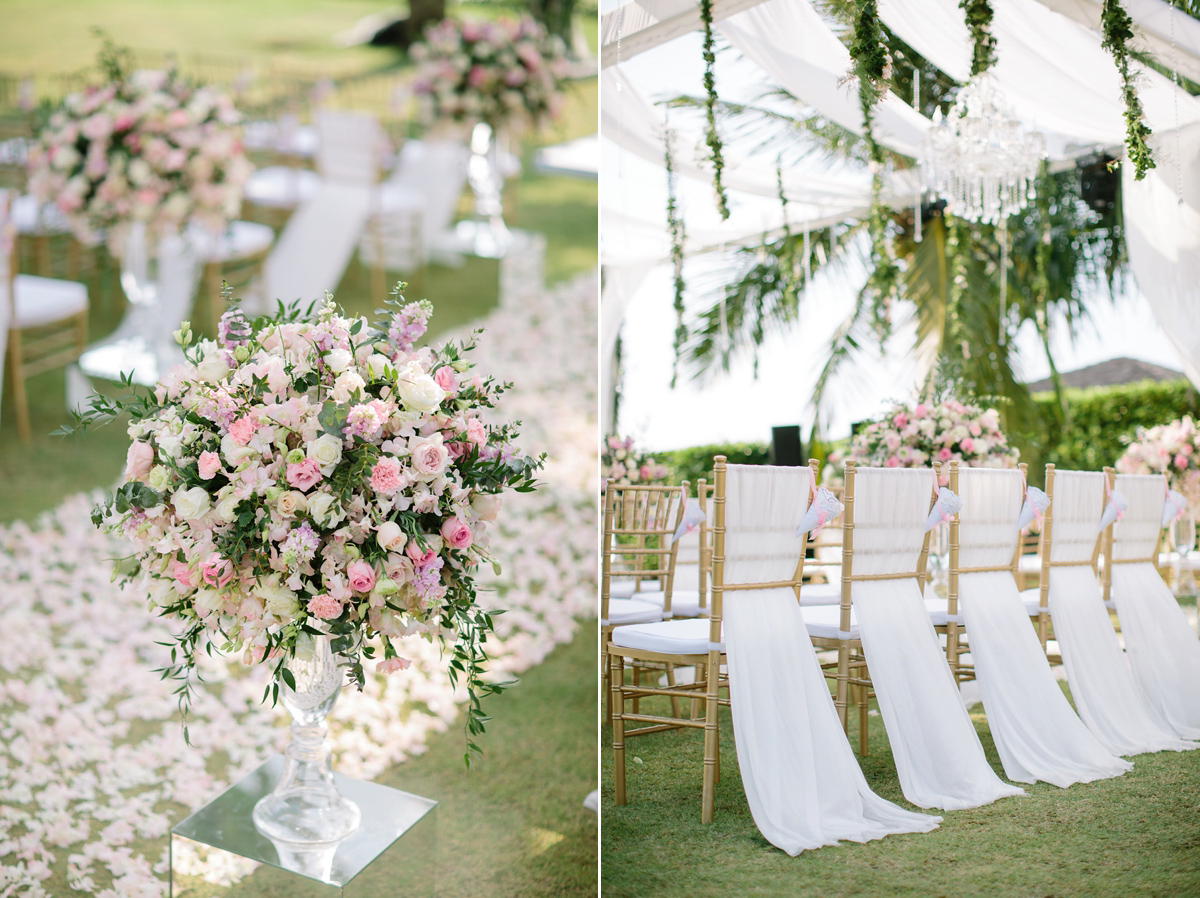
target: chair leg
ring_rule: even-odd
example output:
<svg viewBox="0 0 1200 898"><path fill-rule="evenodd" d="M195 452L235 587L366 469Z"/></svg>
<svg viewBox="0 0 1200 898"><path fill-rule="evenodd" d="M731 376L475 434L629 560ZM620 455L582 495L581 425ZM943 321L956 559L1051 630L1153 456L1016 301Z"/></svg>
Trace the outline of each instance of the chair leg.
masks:
<svg viewBox="0 0 1200 898"><path fill-rule="evenodd" d="M869 753L869 721L868 717L869 703L869 687L865 685L860 685L858 698L859 716L859 753L861 757L866 757Z"/></svg>
<svg viewBox="0 0 1200 898"><path fill-rule="evenodd" d="M713 823L719 747L718 721L719 673L719 661L710 657L707 664L704 769L702 804L702 823Z"/></svg>
<svg viewBox="0 0 1200 898"><path fill-rule="evenodd" d="M848 734L848 704L849 654L849 645L843 641L838 645L838 658L835 705L844 731Z"/></svg>
<svg viewBox="0 0 1200 898"><path fill-rule="evenodd" d="M19 437L22 443L27 445L31 443L32 437L26 386L23 370L23 354L19 331L10 331L8 344L9 378L11 384Z"/></svg>
<svg viewBox="0 0 1200 898"><path fill-rule="evenodd" d="M614 766L614 798L616 806L624 806L626 802L626 781L623 710L624 702L622 690L624 678L623 657L614 653L611 657L610 681L611 685Z"/></svg>
<svg viewBox="0 0 1200 898"><path fill-rule="evenodd" d="M632 683L635 688L640 687L642 683L642 678L643 668L635 662L632 665ZM632 701L631 711L635 714L640 713L640 698L635 691Z"/></svg>
<svg viewBox="0 0 1200 898"><path fill-rule="evenodd" d="M676 686L675 673L675 666L672 664L667 664L665 672L665 677L668 688L673 688ZM677 696L673 695L670 697L672 712L672 716L676 718L680 718L679 701Z"/></svg>

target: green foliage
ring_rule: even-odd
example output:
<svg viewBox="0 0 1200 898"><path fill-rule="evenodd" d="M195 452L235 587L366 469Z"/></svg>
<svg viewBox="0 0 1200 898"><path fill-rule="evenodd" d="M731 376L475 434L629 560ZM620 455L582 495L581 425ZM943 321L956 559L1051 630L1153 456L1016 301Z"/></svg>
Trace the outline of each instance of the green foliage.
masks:
<svg viewBox="0 0 1200 898"><path fill-rule="evenodd" d="M1122 97L1125 104L1124 115L1127 127L1126 148L1128 156L1135 166L1135 180L1142 180L1148 170L1157 167L1146 141L1152 132L1145 121L1133 74L1129 71L1129 59L1130 51L1126 44L1135 37L1132 19L1120 4L1120 0L1104 0L1102 11L1103 47L1112 54L1122 79Z"/></svg>
<svg viewBox="0 0 1200 898"><path fill-rule="evenodd" d="M714 170L714 188L718 210L723 220L727 220L730 213L722 179L724 164L721 142L716 123L716 108L718 99L715 84L714 68L715 64L715 53L713 47L713 31L712 0L700 0L700 9L704 27L703 57L705 64L704 85L707 97L706 108L707 126L705 140L710 152L710 157Z"/></svg>
<svg viewBox="0 0 1200 898"><path fill-rule="evenodd" d="M702 478L711 483L713 478L712 469L714 455L724 455L730 464L760 465L769 463L769 448L767 444L759 443L733 443L708 445L657 453L656 458L670 467L672 471L671 483L680 483L686 479L694 486Z"/></svg>
<svg viewBox="0 0 1200 898"><path fill-rule="evenodd" d="M1186 414L1200 415L1200 396L1187 380L1149 381L1134 384L1065 391L1070 413L1068 425L1056 424L1057 400L1053 394L1040 394L1034 398L1043 424L1027 430L1009 432L1010 440L1021 449L1021 460L1029 464L1029 483L1044 485L1044 467L1047 462L1065 469L1094 470L1113 465L1136 434L1137 428L1165 424Z"/></svg>
<svg viewBox="0 0 1200 898"><path fill-rule="evenodd" d="M683 220L679 213L676 198L676 180L673 159L673 147L674 133L668 130L664 135L665 161L668 194L667 203L667 220L671 241L671 255L673 266L673 284L674 290L673 305L676 316L676 327L674 341L674 358L672 371L671 388L675 386L679 361L682 349L687 337L687 328L684 322L684 304L685 282L683 277L684 245L686 234Z"/></svg>
<svg viewBox="0 0 1200 898"><path fill-rule="evenodd" d="M976 76L989 69L996 62L996 40L989 30L994 16L989 0L960 0L959 7L964 10L966 22L973 40L973 53L971 75Z"/></svg>

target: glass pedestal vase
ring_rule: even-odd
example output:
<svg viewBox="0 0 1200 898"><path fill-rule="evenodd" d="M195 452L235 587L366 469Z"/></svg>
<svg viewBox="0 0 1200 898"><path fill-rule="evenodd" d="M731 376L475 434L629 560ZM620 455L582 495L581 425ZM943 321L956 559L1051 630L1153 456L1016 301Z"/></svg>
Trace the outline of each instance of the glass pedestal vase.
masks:
<svg viewBox="0 0 1200 898"><path fill-rule="evenodd" d="M513 237L504 220L502 195L505 177L502 169L500 140L492 126L481 122L473 126L470 142L471 155L468 164L468 182L474 195L474 214L471 219L460 222L456 227L457 241L464 250L482 258L502 258L512 245Z"/></svg>
<svg viewBox="0 0 1200 898"><path fill-rule="evenodd" d="M295 690L282 683L280 687L280 700L292 716L291 739L286 751L283 772L274 790L256 803L253 813L253 821L257 830L271 840L300 846L336 842L358 830L361 819L360 807L341 795L334 782L323 722L336 703L344 676L330 650L328 636L313 639L310 657L301 657L300 649L289 667L295 681Z"/></svg>

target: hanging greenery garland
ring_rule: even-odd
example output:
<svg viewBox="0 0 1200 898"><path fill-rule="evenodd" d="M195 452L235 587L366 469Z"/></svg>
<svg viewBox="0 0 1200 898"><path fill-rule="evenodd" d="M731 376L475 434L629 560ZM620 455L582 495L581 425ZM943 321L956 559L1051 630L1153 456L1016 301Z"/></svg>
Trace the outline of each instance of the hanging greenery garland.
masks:
<svg viewBox="0 0 1200 898"><path fill-rule="evenodd" d="M718 98L716 93L714 72L715 58L713 35L712 0L701 0L700 7L704 30L703 57L705 63L704 86L707 94L706 107L707 122L706 141L714 171L714 185L717 207L723 221L729 218L728 200L722 180L724 164L721 141L717 130L715 110Z"/></svg>
<svg viewBox="0 0 1200 898"><path fill-rule="evenodd" d="M1128 157L1135 167L1135 180L1142 180L1148 170L1157 167L1146 141L1151 132L1144 119L1144 115L1129 66L1127 43L1134 37L1132 20L1118 0L1104 0L1102 10L1103 45L1112 55L1122 78L1122 93L1125 104L1125 119L1127 127L1126 146Z"/></svg>
<svg viewBox="0 0 1200 898"><path fill-rule="evenodd" d="M664 132L665 160L668 193L667 202L667 220L671 241L671 257L673 265L674 307L676 318L676 325L673 348L674 354L670 387L674 388L676 384L678 365L683 346L687 338L687 329L684 322L684 302L685 282L683 278L684 244L686 235L683 221L679 213L676 197L676 180L672 149L675 135L669 129Z"/></svg>
<svg viewBox="0 0 1200 898"><path fill-rule="evenodd" d="M972 77L981 74L993 66L996 61L996 41L990 30L993 17L993 12L989 0L960 0L959 5L965 14L965 19L973 40L973 53L971 73Z"/></svg>
<svg viewBox="0 0 1200 898"><path fill-rule="evenodd" d="M891 216L890 209L882 202L883 174L885 162L884 150L874 137L873 124L874 104L887 93L887 79L890 75L892 63L879 19L875 0L859 0L850 50L858 83L859 98L873 179L872 186L872 202L869 224L872 246L873 271L868 284L872 292L873 308L873 325L880 339L886 339L890 332L890 306L899 289L900 271L887 238L887 229Z"/></svg>

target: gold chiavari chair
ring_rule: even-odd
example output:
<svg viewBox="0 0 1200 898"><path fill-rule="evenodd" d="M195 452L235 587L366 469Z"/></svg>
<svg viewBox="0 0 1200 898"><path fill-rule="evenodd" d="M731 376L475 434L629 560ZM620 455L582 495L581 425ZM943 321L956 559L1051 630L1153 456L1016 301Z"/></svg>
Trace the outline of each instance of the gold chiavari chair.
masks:
<svg viewBox="0 0 1200 898"><path fill-rule="evenodd" d="M1052 567L1088 563L1095 569L1099 542L1089 561L1053 561L1054 504L1053 506L1055 466L1050 462L1046 465L1045 482L1045 492L1051 501L1043 516L1041 532L1038 541L1038 555L1040 563L1038 586L1023 590L1021 594L1030 617L1034 620L1040 642L1052 666L1062 664L1062 654L1049 650L1049 642L1053 634L1053 625L1049 605L1050 571Z"/></svg>
<svg viewBox="0 0 1200 898"><path fill-rule="evenodd" d="M628 738L682 728L703 729L704 736L701 822L711 823L714 815L715 785L719 778L720 739L718 709L729 702L721 697L724 650L722 642L722 605L725 593L758 589L792 588L799 599L804 563L803 551L798 553L794 574L786 581L766 583L725 582L727 475L726 458L718 455L714 460L714 475L711 571L712 592L709 618L666 620L659 623L613 629L606 645L611 667L615 802L619 807L627 804L626 787L625 743ZM698 674L693 682L662 687L648 687L625 683L624 668L626 662L637 664L658 663L670 666L693 665ZM684 718L676 709L671 716L626 710L626 706L650 695L689 700L690 714ZM807 480L811 495L813 479ZM636 725L637 729L627 729L628 724Z"/></svg>

